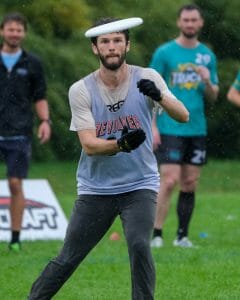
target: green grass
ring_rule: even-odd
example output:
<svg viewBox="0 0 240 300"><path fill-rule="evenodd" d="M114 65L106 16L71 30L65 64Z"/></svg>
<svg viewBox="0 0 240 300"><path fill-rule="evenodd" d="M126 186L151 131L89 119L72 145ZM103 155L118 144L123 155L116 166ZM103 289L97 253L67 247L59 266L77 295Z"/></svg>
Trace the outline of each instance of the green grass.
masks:
<svg viewBox="0 0 240 300"><path fill-rule="evenodd" d="M190 238L198 246L193 249L177 249L172 246L177 224L175 212L176 192L173 196L171 210L165 226L165 247L161 249L154 249L153 253L156 264L157 280L155 299L170 300L200 299L209 300L215 299L226 300L240 299L240 287L239 283L240 273L240 249L239 244L240 228L239 224L240 214L239 204L240 184L239 176L240 172L240 161L211 161L203 169L197 195L196 207L190 230ZM118 218L108 233L99 244L89 255L69 280L54 298L61 300L108 300L112 299L119 300L130 299L130 273L126 245L122 233L121 225ZM58 241L39 241L37 242L25 242L21 253L8 253L6 242L0 244L0 299L7 300L21 300L26 298L32 283L49 260L56 255L62 243ZM75 177L77 162L50 162L42 164L33 163L30 171L29 178L47 178L51 184L67 216L70 216L72 206L76 196L76 182ZM109 234L114 231L118 231L121 236L120 241L109 241ZM0 178L4 178L5 168L0 164Z"/></svg>

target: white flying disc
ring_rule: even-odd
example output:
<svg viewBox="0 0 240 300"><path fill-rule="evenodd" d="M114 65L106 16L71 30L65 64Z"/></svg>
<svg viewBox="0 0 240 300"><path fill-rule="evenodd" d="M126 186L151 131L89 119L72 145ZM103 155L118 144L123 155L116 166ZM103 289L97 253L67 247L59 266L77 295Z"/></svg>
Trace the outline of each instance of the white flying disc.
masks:
<svg viewBox="0 0 240 300"><path fill-rule="evenodd" d="M97 26L90 29L85 32L85 36L88 37L94 37L105 34L122 31L139 25L143 23L143 20L140 18L126 18L128 19L124 19Z"/></svg>

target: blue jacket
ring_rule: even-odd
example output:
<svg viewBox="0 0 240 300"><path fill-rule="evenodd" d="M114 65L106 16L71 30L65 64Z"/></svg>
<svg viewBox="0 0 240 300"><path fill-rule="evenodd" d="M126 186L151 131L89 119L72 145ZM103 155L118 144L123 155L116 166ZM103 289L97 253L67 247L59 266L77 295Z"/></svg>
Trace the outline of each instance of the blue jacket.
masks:
<svg viewBox="0 0 240 300"><path fill-rule="evenodd" d="M22 54L10 73L5 66L0 55L0 136L11 136L24 135L28 136L32 134L33 120L32 103L42 99L46 98L46 85L44 76L42 66L38 58L31 54L23 50Z"/></svg>

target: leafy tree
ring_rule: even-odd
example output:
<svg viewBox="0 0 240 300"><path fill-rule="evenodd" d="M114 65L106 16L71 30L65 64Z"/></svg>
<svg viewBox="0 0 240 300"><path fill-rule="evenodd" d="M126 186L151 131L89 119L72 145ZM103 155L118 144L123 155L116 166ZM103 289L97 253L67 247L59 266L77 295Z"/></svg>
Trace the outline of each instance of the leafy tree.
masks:
<svg viewBox="0 0 240 300"><path fill-rule="evenodd" d="M238 0L232 0L231 2L224 0L212 1L214 0L196 0L195 2L202 8L205 21L205 25L201 37L202 40L210 44L218 58L219 82L220 90L219 101L213 106L207 105L206 109L209 122L209 141L208 146L210 155L214 157L223 158L239 158L240 134L239 130L240 126L240 117L239 119L240 110L228 102L226 98L227 91L235 78L239 68L240 48L240 38L238 33L238 29L240 4Z"/></svg>
<svg viewBox="0 0 240 300"><path fill-rule="evenodd" d="M89 10L84 0L37 0L39 1L29 0L19 1L15 0L7 1L3 0L3 4L6 10L17 10L21 12L26 16L35 32L43 36L47 37L51 36L58 37L64 39L70 38L72 34L75 30L79 30L84 27L89 26L88 16Z"/></svg>
<svg viewBox="0 0 240 300"><path fill-rule="evenodd" d="M145 24L130 30L131 44L131 50L128 54L128 63L148 66L153 51L161 44L176 37L178 33L176 25L177 12L180 6L187 3L182 0L148 0L125 0L116 2L111 0L27 0L1 0L0 7L0 17L8 11L19 11L26 15L29 22L29 30L24 47L40 56L43 62L47 77L48 87L48 96L53 124L53 136L49 144L45 146L40 146L38 141L34 136L33 151L34 159L45 160L52 158L61 159L77 159L80 149L77 134L68 132L71 116L68 100L68 90L71 84L94 70L98 67L98 59L92 54L90 40L85 38L84 33L97 18L108 16L124 18L131 17L142 17ZM226 94L237 73L239 65L239 52L240 38L238 31L240 4L239 0L217 0L197 0L188 2L196 3L202 8L205 19L205 25L200 39L211 47L218 57L220 88L219 102L215 105L205 104L209 122L209 154L214 157L226 158L239 157L240 136L239 132L240 126L239 110L226 101Z"/></svg>
<svg viewBox="0 0 240 300"><path fill-rule="evenodd" d="M240 53L239 48L240 42L239 29L238 31L239 20L240 2L237 0L231 0L230 2L226 0L220 0L216 1L212 0L196 0L195 3L199 5L202 9L204 13L205 23L205 29L202 34L202 38L207 41L210 41L214 48L219 58L231 57L240 59Z"/></svg>

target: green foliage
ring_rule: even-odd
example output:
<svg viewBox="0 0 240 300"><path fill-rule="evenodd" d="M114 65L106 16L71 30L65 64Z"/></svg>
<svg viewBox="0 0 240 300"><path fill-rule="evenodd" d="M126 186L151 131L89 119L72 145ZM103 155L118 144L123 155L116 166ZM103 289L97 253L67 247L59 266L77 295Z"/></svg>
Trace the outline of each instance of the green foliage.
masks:
<svg viewBox="0 0 240 300"><path fill-rule="evenodd" d="M16 10L25 14L29 22L29 29L26 41L24 45L26 49L32 51L40 57L44 65L48 84L48 96L52 118L54 123L52 140L48 145L40 146L38 140L34 136L33 155L36 160L47 160L52 157L59 159L76 159L79 154L79 144L76 134L69 132L71 116L68 100L68 90L72 83L98 68L98 59L92 54L90 40L85 38L84 33L97 18L109 16L124 18L131 17L143 17L144 24L130 31L131 45L131 50L128 54L128 63L144 66L148 66L153 52L159 45L177 36L176 20L177 12L180 6L187 3L183 0L152 0L148 1L142 0L124 0L119 2L108 0L48 0L1 0L0 9L0 17L7 12ZM209 154L213 157L230 158L239 157L240 136L239 131L240 125L239 110L226 101L226 94L238 71L240 37L238 33L239 13L240 5L238 0L229 1L225 0L196 0L191 2L195 2L202 8L205 19L205 25L200 39L212 47L218 58L220 86L220 93L219 102L214 105L205 104L209 122Z"/></svg>
<svg viewBox="0 0 240 300"><path fill-rule="evenodd" d="M1 5L5 7L6 10L13 10L17 9L18 10L22 7L24 7L28 5L31 5L34 0L9 0L11 1L7 0L1 0Z"/></svg>
<svg viewBox="0 0 240 300"><path fill-rule="evenodd" d="M88 6L86 5L84 0L40 0L36 1L24 1L21 6L19 3L21 1L6 2L6 8L11 10L16 9L23 13L27 18L31 24L35 31L43 36L53 36L61 38L66 39L70 38L73 32L89 25L88 16Z"/></svg>
<svg viewBox="0 0 240 300"><path fill-rule="evenodd" d="M216 104L212 105L207 104L207 112L209 124L209 136L208 149L211 156L218 158L239 158L240 136L240 110L233 105L228 101L227 102L226 94L230 86L233 82L238 71L239 64L238 64L232 59L227 59L225 60L219 60L219 67L220 93L218 102Z"/></svg>
<svg viewBox="0 0 240 300"><path fill-rule="evenodd" d="M239 68L240 50L240 39L238 31L239 14L238 14L240 7L239 1L234 0L229 3L229 1L223 0L216 1L210 0L197 0L196 3L202 8L205 20L205 25L201 37L203 41L210 43L218 59L219 82L220 90L219 101L213 106L209 106L207 103L207 112L209 124L209 140L208 147L209 153L212 157L225 158L239 158L240 136L240 110L227 101L226 95L229 88L236 76Z"/></svg>
<svg viewBox="0 0 240 300"><path fill-rule="evenodd" d="M204 13L205 23L205 27L202 33L202 38L207 41L210 41L214 48L214 50L219 58L231 57L240 59L240 51L239 44L240 46L239 25L238 27L239 21L240 2L237 0L233 0L230 2L226 0L220 0L216 1L212 0L195 0L194 2L199 5L202 9Z"/></svg>

